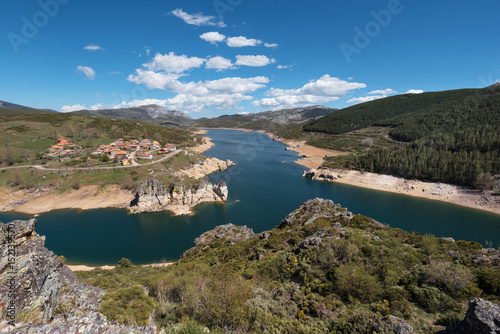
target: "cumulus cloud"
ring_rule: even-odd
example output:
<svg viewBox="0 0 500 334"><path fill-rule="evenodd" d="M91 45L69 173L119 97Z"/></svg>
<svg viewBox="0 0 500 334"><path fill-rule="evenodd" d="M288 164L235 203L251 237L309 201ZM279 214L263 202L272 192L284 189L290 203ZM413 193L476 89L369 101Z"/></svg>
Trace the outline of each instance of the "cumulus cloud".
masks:
<svg viewBox="0 0 500 334"><path fill-rule="evenodd" d="M219 71L225 70L231 68L233 65L230 59L227 59L223 57L217 56L218 57L213 57L208 60L206 64L206 68L211 69L215 69Z"/></svg>
<svg viewBox="0 0 500 334"><path fill-rule="evenodd" d="M237 60L235 64L238 65L254 67L258 67L265 66L267 65L275 62L275 59L271 59L264 55L237 55L236 58Z"/></svg>
<svg viewBox="0 0 500 334"><path fill-rule="evenodd" d="M91 67L85 66L77 66L77 71L82 72L86 77L86 79L90 80L94 80L95 78L96 73Z"/></svg>
<svg viewBox="0 0 500 334"><path fill-rule="evenodd" d="M264 43L264 46L269 48L273 48L278 47L278 44L274 43Z"/></svg>
<svg viewBox="0 0 500 334"><path fill-rule="evenodd" d="M202 39L215 45L219 42L223 42L226 38L226 36L217 32L208 32L198 36Z"/></svg>
<svg viewBox="0 0 500 334"><path fill-rule="evenodd" d="M425 91L421 90L412 89L408 90L405 94L421 94Z"/></svg>
<svg viewBox="0 0 500 334"><path fill-rule="evenodd" d="M299 105L308 104L324 103L339 100L339 98L356 89L366 88L366 84L363 83L349 82L327 75L325 75L317 80L314 80L297 89L293 89L283 90L285 89L272 88L265 93L265 94L272 97L251 102L255 106L275 108L276 109L281 108L294 107Z"/></svg>
<svg viewBox="0 0 500 334"><path fill-rule="evenodd" d="M292 65L279 65L278 64L277 69L285 69L292 68Z"/></svg>
<svg viewBox="0 0 500 334"><path fill-rule="evenodd" d="M75 104L77 105L66 105L61 108L61 112L66 113L76 111L88 109L84 106L86 105Z"/></svg>
<svg viewBox="0 0 500 334"><path fill-rule="evenodd" d="M95 51L105 51L105 49L99 46L92 44L86 46L82 49L87 50L92 52Z"/></svg>
<svg viewBox="0 0 500 334"><path fill-rule="evenodd" d="M261 40L253 39L249 39L243 36L239 36L237 37L231 37L227 38L227 45L230 47L236 47L255 46L261 44L262 42Z"/></svg>
<svg viewBox="0 0 500 334"><path fill-rule="evenodd" d="M194 57L190 57L183 55L178 56L173 51L168 54L161 54L157 53L153 59L148 63L142 65L152 71L164 71L168 73L181 73L188 70L193 68L197 68L203 65L207 60L203 58Z"/></svg>
<svg viewBox="0 0 500 334"><path fill-rule="evenodd" d="M395 94L398 92L392 89L388 88L389 89L381 90L375 90L368 93L370 95L386 95Z"/></svg>
<svg viewBox="0 0 500 334"><path fill-rule="evenodd" d="M383 98L388 97L384 95L373 95L369 96L356 98L353 98L347 101L349 103L356 103L354 104L368 102Z"/></svg>
<svg viewBox="0 0 500 334"><path fill-rule="evenodd" d="M202 13L193 14L189 14L183 11L181 7L172 11L169 13L181 19L188 24L198 26L212 26L227 27L222 21L217 22L216 17L212 16L207 16Z"/></svg>

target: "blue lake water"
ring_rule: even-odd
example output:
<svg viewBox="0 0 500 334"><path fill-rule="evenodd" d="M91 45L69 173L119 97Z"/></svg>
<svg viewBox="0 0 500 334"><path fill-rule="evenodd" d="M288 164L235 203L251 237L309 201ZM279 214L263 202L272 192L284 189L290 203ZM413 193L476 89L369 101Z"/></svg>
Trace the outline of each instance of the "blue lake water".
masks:
<svg viewBox="0 0 500 334"><path fill-rule="evenodd" d="M193 240L204 232L218 225L230 223L252 227L256 233L273 228L289 213L306 200L316 197L331 199L352 211L405 230L432 234L439 237L452 237L458 240L473 240L483 244L487 241L492 242L495 248L500 246L500 215L479 211L445 203L340 184L309 180L301 176L305 168L294 163L298 158L296 152L284 150L285 144L273 141L263 134L231 130L209 130L208 135L216 145L204 154L233 161L237 164L225 171L211 174L209 178L213 183L218 179L225 180L229 188L228 202L223 204L204 203L195 207L195 215L175 217L166 212L133 214L121 209L103 209L83 211L73 210L58 210L42 214L38 217L37 232L47 237L46 246L57 254L66 256L69 263L97 265L114 264L123 257L129 258L136 264L175 260L179 259L183 252L193 246ZM32 216L15 213L0 213L0 221L7 222L13 219L26 219Z"/></svg>

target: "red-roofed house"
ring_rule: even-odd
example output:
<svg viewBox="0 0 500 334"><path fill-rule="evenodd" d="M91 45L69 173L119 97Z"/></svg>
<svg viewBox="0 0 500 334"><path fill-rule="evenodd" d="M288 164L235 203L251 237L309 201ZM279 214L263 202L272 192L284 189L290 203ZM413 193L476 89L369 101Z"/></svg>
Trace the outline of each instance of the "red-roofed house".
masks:
<svg viewBox="0 0 500 334"><path fill-rule="evenodd" d="M150 154L143 154L142 156L141 154L141 159L147 159L152 160L153 158L154 157Z"/></svg>

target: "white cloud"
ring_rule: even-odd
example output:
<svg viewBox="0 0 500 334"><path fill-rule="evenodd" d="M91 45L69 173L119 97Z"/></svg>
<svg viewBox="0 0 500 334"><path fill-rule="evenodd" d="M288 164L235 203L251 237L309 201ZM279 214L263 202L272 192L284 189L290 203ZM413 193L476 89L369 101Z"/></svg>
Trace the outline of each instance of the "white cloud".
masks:
<svg viewBox="0 0 500 334"><path fill-rule="evenodd" d="M86 77L86 79L90 80L94 80L95 78L96 73L91 67L83 66L77 66L77 71L82 72Z"/></svg>
<svg viewBox="0 0 500 334"><path fill-rule="evenodd" d="M188 24L198 26L212 26L227 27L222 21L217 22L215 16L206 16L201 13L193 14L189 14L185 12L181 9L176 9L171 12L170 13L177 17L181 19Z"/></svg>
<svg viewBox="0 0 500 334"><path fill-rule="evenodd" d="M421 90L412 89L408 90L405 94L421 94L425 91Z"/></svg>
<svg viewBox="0 0 500 334"><path fill-rule="evenodd" d="M276 97L270 98L266 98L252 102L252 104L256 106L270 108L275 109L279 109L295 107L299 105L307 104L311 104L324 103L339 100L339 97L332 97L309 95L284 95Z"/></svg>
<svg viewBox="0 0 500 334"><path fill-rule="evenodd" d="M177 56L173 51L168 54L164 54L164 55L157 53L153 59L153 60L148 63L142 65L152 71L164 71L168 73L181 73L192 68L197 68L203 65L207 60L203 58L194 57L190 57L183 55Z"/></svg>
<svg viewBox="0 0 500 334"><path fill-rule="evenodd" d="M285 69L292 68L292 65L279 65L278 64L277 69Z"/></svg>
<svg viewBox="0 0 500 334"><path fill-rule="evenodd" d="M325 75L317 80L312 81L300 88L296 89L290 89L286 90L282 89L272 88L266 92L266 96L273 96L252 102L253 105L263 107L268 107L276 109L283 108L294 107L299 105L308 104L324 103L339 100L339 98L345 96L347 93L356 89L365 88L367 86L363 83L349 82L327 75Z"/></svg>
<svg viewBox="0 0 500 334"><path fill-rule="evenodd" d="M66 105L61 108L61 112L66 113L76 111L83 110L87 109L85 105L75 104L77 105L71 105L73 106Z"/></svg>
<svg viewBox="0 0 500 334"><path fill-rule="evenodd" d="M150 55L151 49L152 51L151 47L147 46L142 48L145 50L147 56L149 57Z"/></svg>
<svg viewBox="0 0 500 334"><path fill-rule="evenodd" d="M275 62L275 59L271 59L264 55L237 55L236 58L237 60L235 64L238 65L254 67L258 67L265 66L267 65Z"/></svg>
<svg viewBox="0 0 500 334"><path fill-rule="evenodd" d="M240 37L231 37L227 38L227 45L230 47L237 47L254 46L258 45L262 43L262 41L255 39L247 39L247 38L243 36L238 36Z"/></svg>
<svg viewBox="0 0 500 334"><path fill-rule="evenodd" d="M219 71L220 71L231 68L233 65L230 59L227 59L223 57L218 56L209 59L206 64L206 68L211 69L215 69Z"/></svg>
<svg viewBox="0 0 500 334"><path fill-rule="evenodd" d="M122 73L118 71L113 71L115 72L110 72L109 75L118 75Z"/></svg>
<svg viewBox="0 0 500 334"><path fill-rule="evenodd" d="M388 97L384 95L373 95L369 96L356 98L353 98L347 101L347 103L356 103L354 104L368 102L383 98Z"/></svg>
<svg viewBox="0 0 500 334"><path fill-rule="evenodd" d="M312 81L300 88L287 90L272 88L265 95L272 96L297 95L318 95L332 97L340 97L345 96L347 92L355 89L366 88L365 83L348 82L335 77L332 77L327 74L318 79L319 80Z"/></svg>
<svg viewBox="0 0 500 334"><path fill-rule="evenodd" d="M92 44L85 46L83 49L90 51L105 51L105 49L99 46Z"/></svg>
<svg viewBox="0 0 500 334"><path fill-rule="evenodd" d="M202 39L215 45L216 44L219 42L223 42L226 38L226 36L217 32L208 32L198 36Z"/></svg>
<svg viewBox="0 0 500 334"><path fill-rule="evenodd" d="M249 113L247 112L241 112L236 114L240 115L249 115Z"/></svg>
<svg viewBox="0 0 500 334"><path fill-rule="evenodd" d="M274 48L279 46L278 44L274 43L264 43L264 46L270 48Z"/></svg>
<svg viewBox="0 0 500 334"><path fill-rule="evenodd" d="M381 90L375 90L368 93L370 95L386 95L395 94L398 92L392 89L388 88L389 89Z"/></svg>

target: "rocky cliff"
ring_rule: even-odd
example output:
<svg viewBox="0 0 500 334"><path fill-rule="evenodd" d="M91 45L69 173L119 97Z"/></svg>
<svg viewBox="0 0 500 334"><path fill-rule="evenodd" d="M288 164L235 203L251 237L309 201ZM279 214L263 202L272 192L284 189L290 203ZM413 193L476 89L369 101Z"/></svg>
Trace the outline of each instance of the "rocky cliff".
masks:
<svg viewBox="0 0 500 334"><path fill-rule="evenodd" d="M217 171L224 171L229 167L235 165L233 161L229 160L224 161L217 158L207 158L201 162L192 166L189 168L180 170L176 175L180 177L184 177L185 176L190 177L195 179L199 179L207 175Z"/></svg>
<svg viewBox="0 0 500 334"><path fill-rule="evenodd" d="M178 215L190 213L190 209L198 204L205 202L222 202L227 200L228 193L228 189L225 182L221 180L217 181L215 186L204 180L195 185L187 186L180 182L171 182L168 186L155 178L150 178L137 185L134 199L130 205L130 211L134 213L169 210Z"/></svg>
<svg viewBox="0 0 500 334"><path fill-rule="evenodd" d="M157 329L153 326L139 328L108 323L103 315L98 312L104 291L98 288L88 285L79 283L73 272L64 264L62 259L44 247L45 237L39 235L35 232L36 220L32 219L27 221L13 221L7 224L0 223L0 333L87 333L91 332L108 333L120 333L124 330L128 333L155 333Z"/></svg>

